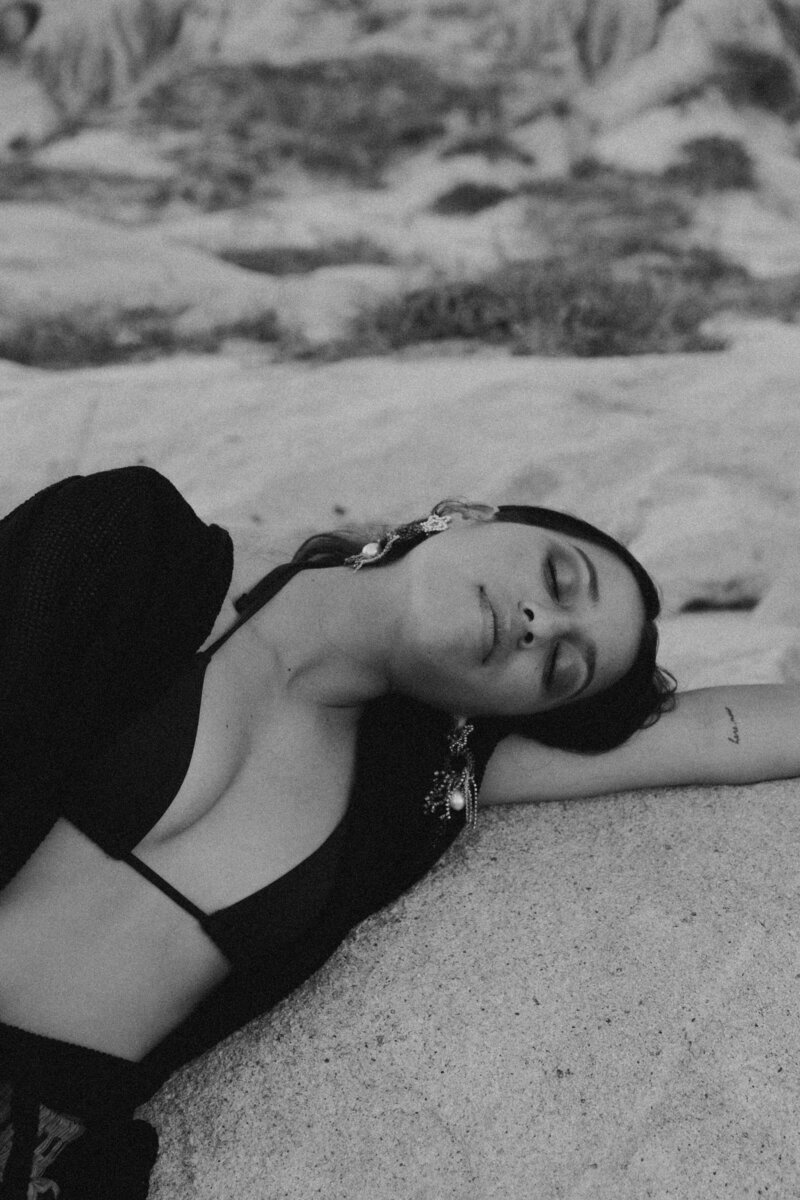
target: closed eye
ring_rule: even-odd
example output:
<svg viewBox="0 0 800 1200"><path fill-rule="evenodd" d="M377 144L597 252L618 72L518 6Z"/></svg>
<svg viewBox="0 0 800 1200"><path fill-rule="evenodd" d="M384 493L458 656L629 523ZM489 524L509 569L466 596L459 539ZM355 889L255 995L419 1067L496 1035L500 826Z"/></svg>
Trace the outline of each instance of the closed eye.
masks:
<svg viewBox="0 0 800 1200"><path fill-rule="evenodd" d="M545 672L545 685L548 691L552 689L552 687L558 661L560 646L560 642L557 642L552 651L549 657Z"/></svg>
<svg viewBox="0 0 800 1200"><path fill-rule="evenodd" d="M553 557L549 556L547 560L547 574L549 590L552 596L557 602L561 600L561 595L556 564Z"/></svg>

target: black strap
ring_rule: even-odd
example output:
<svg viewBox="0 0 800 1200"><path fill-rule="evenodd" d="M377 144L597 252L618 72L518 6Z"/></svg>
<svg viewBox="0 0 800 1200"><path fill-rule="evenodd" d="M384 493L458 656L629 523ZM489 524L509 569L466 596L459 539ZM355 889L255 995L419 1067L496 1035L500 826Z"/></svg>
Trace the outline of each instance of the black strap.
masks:
<svg viewBox="0 0 800 1200"><path fill-rule="evenodd" d="M203 925L209 915L201 909L168 882L139 858L130 851L120 855L120 860L126 863L181 908Z"/></svg>
<svg viewBox="0 0 800 1200"><path fill-rule="evenodd" d="M276 595L290 579L300 571L316 564L303 562L289 562L278 566L271 571L248 591L237 598L234 604L239 616L232 626L213 643L202 652L203 658L208 659L247 621Z"/></svg>
<svg viewBox="0 0 800 1200"><path fill-rule="evenodd" d="M290 562L278 566L261 579L250 591L237 598L235 606L240 615L233 625L201 653L206 662L234 633L275 595L292 577L309 564L302 562ZM209 914L200 908L132 852L125 852L114 856L128 865L196 920L204 927Z"/></svg>

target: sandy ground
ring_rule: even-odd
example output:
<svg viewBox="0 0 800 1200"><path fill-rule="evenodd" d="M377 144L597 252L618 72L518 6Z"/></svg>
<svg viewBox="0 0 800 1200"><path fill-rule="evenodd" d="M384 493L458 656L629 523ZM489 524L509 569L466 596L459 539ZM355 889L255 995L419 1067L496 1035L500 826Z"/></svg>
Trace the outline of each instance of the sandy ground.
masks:
<svg viewBox="0 0 800 1200"><path fill-rule="evenodd" d="M404 1200L613 1200L793 1197L800 1194L800 1144L795 1121L800 1044L796 1028L798 785L791 781L744 788L676 789L493 811L412 894L358 928L324 969L281 1007L175 1077L146 1108L163 1139L151 1195L157 1200L228 1198L362 1200L399 1195ZM670 617L665 626L665 659L683 683L796 679L800 636L796 599L800 489L799 334L779 325L742 326L731 350L715 355L584 361L476 357L357 361L324 367L270 365L256 358L183 358L141 366L53 374L0 364L0 511L62 474L145 460L170 476L205 517L249 527L288 550L303 532L353 517L413 515L443 495L530 500L571 508L627 537L660 581L669 613L692 598L751 595L754 611Z"/></svg>

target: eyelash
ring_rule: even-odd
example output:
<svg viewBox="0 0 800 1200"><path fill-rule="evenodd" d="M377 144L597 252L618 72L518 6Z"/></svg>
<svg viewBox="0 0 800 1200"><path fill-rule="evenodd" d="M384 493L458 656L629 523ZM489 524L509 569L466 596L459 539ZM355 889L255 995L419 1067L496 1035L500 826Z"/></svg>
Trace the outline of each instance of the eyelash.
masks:
<svg viewBox="0 0 800 1200"><path fill-rule="evenodd" d="M558 657L560 649L560 643L557 643L549 659L545 672L545 683L547 690L551 690L552 686Z"/></svg>
<svg viewBox="0 0 800 1200"><path fill-rule="evenodd" d="M560 602L561 596L558 580L557 571L553 558L549 557L547 562L551 591L555 600Z"/></svg>

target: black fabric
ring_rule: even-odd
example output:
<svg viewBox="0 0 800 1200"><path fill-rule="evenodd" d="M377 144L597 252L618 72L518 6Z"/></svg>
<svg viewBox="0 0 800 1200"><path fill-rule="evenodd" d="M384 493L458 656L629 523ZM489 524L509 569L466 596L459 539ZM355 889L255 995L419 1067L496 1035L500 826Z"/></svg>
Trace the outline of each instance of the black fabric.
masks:
<svg viewBox="0 0 800 1200"><path fill-rule="evenodd" d="M34 1095L23 1089L11 1093L9 1115L12 1140L9 1156L0 1175L0 1197L4 1200L26 1200L39 1127L40 1106Z"/></svg>
<svg viewBox="0 0 800 1200"><path fill-rule="evenodd" d="M4 749L0 765L0 887L13 875L53 824L48 806L56 789L78 764L88 762L133 715L150 704L173 678L180 663L208 637L230 583L234 551L228 533L216 526L204 524L169 481L149 467L136 466L65 479L38 493L0 521L0 733Z"/></svg>
<svg viewBox="0 0 800 1200"><path fill-rule="evenodd" d="M6 1114L0 1113L0 1147L10 1134L10 1153L6 1142L6 1162L0 1149L0 1200L26 1200L33 1180L44 1195L55 1194L66 1200L145 1200L149 1178L157 1154L158 1140L154 1129L146 1122L132 1120L133 1108L148 1094L147 1076L139 1064L83 1047L35 1034L0 1022L0 1076L11 1088Z"/></svg>
<svg viewBox="0 0 800 1200"><path fill-rule="evenodd" d="M3 837L0 884L16 872L50 827L54 803L77 825L106 830L110 851L119 854L137 844L169 804L187 770L199 716L203 669L194 656L211 629L231 581L231 538L221 529L203 524L170 483L149 468L135 467L66 480L45 490L0 523L0 719L11 753L0 769L0 819ZM283 998L323 964L354 925L401 894L432 867L463 826L463 813L443 824L428 817L422 802L445 755L448 722L444 715L402 698L388 697L366 707L359 729L355 779L348 814L327 848L335 868L319 888L327 896L301 937L259 939L257 925L264 917L234 905L228 911L230 944L238 943L233 973L142 1063L130 1090L139 1099L150 1093L177 1068ZM471 739L479 780L495 742L479 726ZM283 888L289 910L293 888L315 865L312 858L272 886L276 898ZM123 805L108 790L110 766L125 783ZM239 606L246 613L270 588L258 584ZM148 737L148 768L142 769L142 732ZM80 766L80 788L66 786ZM289 564L278 578L285 582L297 568Z"/></svg>
<svg viewBox="0 0 800 1200"><path fill-rule="evenodd" d="M270 1009L320 969L355 925L396 899L428 873L465 826L463 812L445 823L427 817L423 804L434 768L442 763L449 724L442 714L403 698L387 697L366 707L360 726L353 793L342 834L343 845L335 884L313 930L298 943L249 962L247 971L236 971L207 998L182 1025L170 1035L143 1061L154 1089L184 1063L198 1056L246 1023ZM476 777L480 782L494 743L478 725L470 740L476 760Z"/></svg>
<svg viewBox="0 0 800 1200"><path fill-rule="evenodd" d="M215 652L301 568L297 564L285 564L269 574L237 605L241 615L222 636L183 666L174 682L155 702L135 717L84 769L78 769L58 795L58 809L110 856L120 859L192 916L233 965L245 967L252 961L261 961L301 938L319 916L332 888L341 852L343 825L338 826L316 851L281 878L228 907L207 913L132 852L170 805L182 783L191 762L196 738L205 672Z"/></svg>
<svg viewBox="0 0 800 1200"><path fill-rule="evenodd" d="M81 1137L66 1147L50 1172L59 1186L59 1200L147 1200L151 1172L157 1157L159 1143L155 1129L147 1122L136 1118L111 1122L89 1130Z"/></svg>
<svg viewBox="0 0 800 1200"><path fill-rule="evenodd" d="M28 1091L53 1110L67 1113L87 1123L118 1118L129 1114L135 1106L147 1097L149 1083L145 1071L137 1063L85 1047L40 1035L0 1021L0 1078L12 1081L16 1088Z"/></svg>

